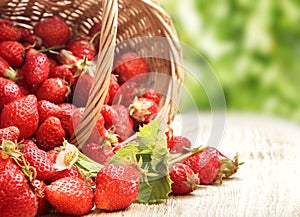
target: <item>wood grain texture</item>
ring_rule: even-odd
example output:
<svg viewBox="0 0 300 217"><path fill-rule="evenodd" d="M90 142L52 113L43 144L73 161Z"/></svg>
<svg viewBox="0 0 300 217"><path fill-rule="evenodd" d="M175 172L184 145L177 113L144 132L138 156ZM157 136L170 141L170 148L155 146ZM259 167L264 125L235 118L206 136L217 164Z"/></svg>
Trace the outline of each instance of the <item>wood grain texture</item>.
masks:
<svg viewBox="0 0 300 217"><path fill-rule="evenodd" d="M166 216L170 217L213 216L225 216L236 217L245 216L274 217L278 216L295 217L300 216L300 193L299 182L300 174L299 170L300 162L300 127L295 124L282 120L270 117L245 114L227 114L225 127L222 133L223 137L217 148L221 150L226 156L233 157L237 151L241 160L246 162L235 175L230 179L224 181L222 185L209 186L206 188L201 188L189 195L183 196L172 196L162 204L150 205L134 204L124 211L114 212L105 212L100 210L96 210L85 216L92 217L127 217ZM176 127L177 130L183 129L183 134L192 136L198 144L206 141L212 132L211 115L200 114L198 120L201 120L200 127L195 126L195 114L186 114L177 118L188 124L181 128L179 120Z"/></svg>

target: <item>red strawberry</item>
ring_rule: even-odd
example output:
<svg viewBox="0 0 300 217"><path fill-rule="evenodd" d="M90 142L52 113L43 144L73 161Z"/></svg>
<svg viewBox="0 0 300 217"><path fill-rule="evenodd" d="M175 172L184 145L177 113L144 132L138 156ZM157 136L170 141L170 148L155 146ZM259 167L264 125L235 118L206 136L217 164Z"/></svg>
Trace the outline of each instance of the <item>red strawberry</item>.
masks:
<svg viewBox="0 0 300 217"><path fill-rule="evenodd" d="M115 96L119 90L120 89L120 85L118 84L116 76L113 74L111 74L110 81L110 83L108 93L109 97L108 104L111 105L112 105L112 104L114 100Z"/></svg>
<svg viewBox="0 0 300 217"><path fill-rule="evenodd" d="M29 187L28 182L18 166L13 163L12 158L2 159L0 154L0 216L4 217L12 217L17 216L28 217L32 217L36 215L38 207L37 197L36 196Z"/></svg>
<svg viewBox="0 0 300 217"><path fill-rule="evenodd" d="M26 43L31 45L35 45L34 44L39 47L40 45L41 47L41 40L32 32L28 29L20 27L17 27L20 29L21 33L21 38L20 40L24 43L22 44Z"/></svg>
<svg viewBox="0 0 300 217"><path fill-rule="evenodd" d="M90 38L86 36L84 37L79 37L74 39L69 42L66 48L67 49L72 52L72 54L78 58L79 59L83 59L86 57L89 61L93 60L96 54L95 53L95 49L93 44L89 42Z"/></svg>
<svg viewBox="0 0 300 217"><path fill-rule="evenodd" d="M46 151L53 149L53 148L61 146L66 136L65 132L63 128L59 119L51 116L46 119L40 126L36 132L36 141L38 146L42 149Z"/></svg>
<svg viewBox="0 0 300 217"><path fill-rule="evenodd" d="M48 78L38 87L37 94L36 93L38 100L46 100L56 104L61 103L63 103L66 99L70 91L70 89L65 81L59 78Z"/></svg>
<svg viewBox="0 0 300 217"><path fill-rule="evenodd" d="M127 139L133 132L133 122L130 116L129 117L129 112L127 108L122 105L113 105L112 107L116 112L116 116L114 116L114 119L113 126L115 130L115 133L118 135L119 141L123 141Z"/></svg>
<svg viewBox="0 0 300 217"><path fill-rule="evenodd" d="M136 53L130 52L123 54L116 62L116 64L115 73L119 75L119 79L120 83L123 83L133 78L137 79L137 81L142 82L146 80L147 78L148 69L148 65L144 58L143 58Z"/></svg>
<svg viewBox="0 0 300 217"><path fill-rule="evenodd" d="M114 154L111 147L105 145L101 147L99 144L93 143L89 143L85 145L84 145L81 150L86 156L95 161L101 164L103 164L107 163L112 155L114 155Z"/></svg>
<svg viewBox="0 0 300 217"><path fill-rule="evenodd" d="M0 42L5 41L18 41L21 37L21 31L10 22L0 22L0 30L1 28L0 35Z"/></svg>
<svg viewBox="0 0 300 217"><path fill-rule="evenodd" d="M191 148L191 143L189 139L183 136L173 136L173 137L169 139L167 144L170 151L170 153L174 154L179 153L185 153L189 152L184 148Z"/></svg>
<svg viewBox="0 0 300 217"><path fill-rule="evenodd" d="M230 176L236 172L240 164L238 162L238 158L236 157L232 160L226 157L222 154L216 149L212 147L208 147L203 150L189 157L183 161L184 164L189 165L198 176L200 180L200 183L205 184L210 184L216 180L222 181L222 178L226 178Z"/></svg>
<svg viewBox="0 0 300 217"><path fill-rule="evenodd" d="M139 123L148 123L157 115L158 111L158 106L154 101L143 97L139 97L131 104L129 108L130 116Z"/></svg>
<svg viewBox="0 0 300 217"><path fill-rule="evenodd" d="M35 84L39 84L44 81L48 78L49 70L48 59L46 55L42 53L38 53L38 54L31 55L27 57L24 64L21 69L22 74L26 83L30 85Z"/></svg>
<svg viewBox="0 0 300 217"><path fill-rule="evenodd" d="M127 165L111 164L106 166L99 171L97 175L96 181L95 202L97 208L111 211L124 209L130 206L135 200L138 194L139 181L141 174L139 170L135 166Z"/></svg>
<svg viewBox="0 0 300 217"><path fill-rule="evenodd" d="M94 196L93 192L84 181L78 178L74 177L66 177L53 182L47 186L45 191L46 197L52 206L59 212L63 214L72 215L83 215L89 212L93 207L93 202Z"/></svg>
<svg viewBox="0 0 300 217"><path fill-rule="evenodd" d="M58 46L63 45L65 45L71 35L70 27L68 25L64 20L56 16L52 16L52 17L45 18L44 20L38 22L34 27L34 32L37 36L41 38L44 45L48 47Z"/></svg>
<svg viewBox="0 0 300 217"><path fill-rule="evenodd" d="M58 105L61 109L62 110L60 118L61 124L65 131L70 134L71 130L71 126L72 122L73 112L76 108L77 107L72 104L68 103L63 103Z"/></svg>
<svg viewBox="0 0 300 217"><path fill-rule="evenodd" d="M139 85L135 82L129 81L120 86L119 90L115 95L114 99L112 99L112 105L117 104L121 104L127 107L132 103L135 98L139 96L140 92Z"/></svg>
<svg viewBox="0 0 300 217"><path fill-rule="evenodd" d="M37 179L42 180L48 180L52 178L56 174L56 170L53 167L53 165L48 156L46 152L42 150L31 140L26 140L22 142L21 143L20 150L24 155L25 158L28 163L36 169L37 175Z"/></svg>
<svg viewBox="0 0 300 217"><path fill-rule="evenodd" d="M49 74L49 78L60 78L64 80L70 85L72 85L73 84L75 80L72 72L69 68L64 65L59 65L51 68Z"/></svg>
<svg viewBox="0 0 300 217"><path fill-rule="evenodd" d="M46 100L40 100L42 101L38 101L38 105L39 119L40 123L43 123L47 118L51 116L55 117L60 118L62 111L62 109L57 105Z"/></svg>
<svg viewBox="0 0 300 217"><path fill-rule="evenodd" d="M171 189L173 194L178 195L187 194L193 191L197 188L200 183L200 181L198 177L189 166L182 163L176 163L170 166L169 167L169 171L170 177L172 181Z"/></svg>
<svg viewBox="0 0 300 217"><path fill-rule="evenodd" d="M34 189L34 193L37 195L37 199L38 205L37 215L41 215L46 214L50 207L50 205L45 196L45 192L46 184L39 180L36 179L31 183Z"/></svg>
<svg viewBox="0 0 300 217"><path fill-rule="evenodd" d="M148 99L153 100L158 106L160 101L160 96L154 88L152 88L148 89L145 93L144 92L142 96Z"/></svg>
<svg viewBox="0 0 300 217"><path fill-rule="evenodd" d="M84 107L86 104L90 93L91 85L92 87L93 77L88 73L84 73L78 77L73 88L73 104L77 106L78 107Z"/></svg>
<svg viewBox="0 0 300 217"><path fill-rule="evenodd" d="M103 139L107 136L109 136L107 131L104 126L104 119L102 115L100 113L97 119L95 126L92 131L87 141L89 143L102 143ZM83 116L84 110L84 108L75 109L72 115L72 119L70 125L70 135L72 135L75 131L79 124Z"/></svg>
<svg viewBox="0 0 300 217"><path fill-rule="evenodd" d="M0 43L0 56L4 58L9 64L11 66L16 68L22 65L23 61L24 49L23 45L15 41L4 41Z"/></svg>
<svg viewBox="0 0 300 217"><path fill-rule="evenodd" d="M28 95L26 96L18 99L4 106L4 107L1 114L1 128L3 128L11 126L16 126L20 131L20 138L28 138L34 134L38 126L39 120L37 105L37 100L35 96L33 95Z"/></svg>
<svg viewBox="0 0 300 217"><path fill-rule="evenodd" d="M9 78L9 79L14 81L15 79L16 81L17 72L14 71L7 62L7 61L0 56L0 77L4 77Z"/></svg>
<svg viewBox="0 0 300 217"><path fill-rule="evenodd" d="M72 167L71 169L67 169L60 171L58 171L56 175L52 178L51 182L53 182L62 178L69 177L76 177L80 179L84 180L83 176L81 175L79 171L76 167Z"/></svg>
<svg viewBox="0 0 300 217"><path fill-rule="evenodd" d="M49 72L49 76L50 78L51 69L54 67L58 66L58 64L56 60L50 57L48 57Z"/></svg>
<svg viewBox="0 0 300 217"><path fill-rule="evenodd" d="M8 140L14 142L18 140L20 132L18 128L13 126L9 127L0 129L0 143L1 145L3 140Z"/></svg>
<svg viewBox="0 0 300 217"><path fill-rule="evenodd" d="M8 79L1 77L0 78L0 109L1 109L6 105L13 101L22 97L22 93L18 85L14 82Z"/></svg>
<svg viewBox="0 0 300 217"><path fill-rule="evenodd" d="M52 164L55 164L56 162L57 154L58 156L59 152L55 150L51 150L47 152L46 152L48 156L48 157Z"/></svg>

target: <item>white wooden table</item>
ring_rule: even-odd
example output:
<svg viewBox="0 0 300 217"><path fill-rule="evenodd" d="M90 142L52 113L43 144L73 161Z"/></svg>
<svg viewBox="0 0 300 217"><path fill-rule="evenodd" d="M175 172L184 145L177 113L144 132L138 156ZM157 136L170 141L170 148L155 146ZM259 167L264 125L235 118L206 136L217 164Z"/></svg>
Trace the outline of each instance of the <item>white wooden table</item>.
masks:
<svg viewBox="0 0 300 217"><path fill-rule="evenodd" d="M172 196L162 204L152 205L134 204L124 211L114 212L106 212L99 210L94 211L86 216L93 217L131 217L166 216L170 217L213 216L226 216L224 217L244 216L255 217L253 216L287 217L300 216L300 189L299 185L300 175L300 126L290 122L271 117L257 115L241 114L227 114L225 127L222 140L218 147L224 154L233 157L237 151L241 160L245 162L237 173L229 180L224 181L222 185L217 185L199 189L189 195L183 196ZM209 136L212 123L210 114L200 114L200 129L198 133L198 140L205 142ZM195 133L195 118L194 114L186 114L181 117L188 123L184 128L187 135Z"/></svg>

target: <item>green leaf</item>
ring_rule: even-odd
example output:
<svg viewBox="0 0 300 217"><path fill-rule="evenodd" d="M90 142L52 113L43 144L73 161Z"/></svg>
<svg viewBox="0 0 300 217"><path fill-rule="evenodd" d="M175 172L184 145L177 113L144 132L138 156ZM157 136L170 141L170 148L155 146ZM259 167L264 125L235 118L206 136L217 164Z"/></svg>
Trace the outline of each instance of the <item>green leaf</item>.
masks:
<svg viewBox="0 0 300 217"><path fill-rule="evenodd" d="M140 130L137 134L137 138L138 146L140 149L141 150L148 151L146 150L151 150L155 144L157 140L157 136L158 137L161 130L160 128L161 126L161 120L159 119L155 119L157 120L153 120L150 124L144 125L144 126L140 128Z"/></svg>
<svg viewBox="0 0 300 217"><path fill-rule="evenodd" d="M167 176L161 177L148 182L141 182L140 184L138 198L137 196L136 202L141 203L156 203L163 202L164 199L167 199L170 192L170 186L172 182L170 178L167 174Z"/></svg>

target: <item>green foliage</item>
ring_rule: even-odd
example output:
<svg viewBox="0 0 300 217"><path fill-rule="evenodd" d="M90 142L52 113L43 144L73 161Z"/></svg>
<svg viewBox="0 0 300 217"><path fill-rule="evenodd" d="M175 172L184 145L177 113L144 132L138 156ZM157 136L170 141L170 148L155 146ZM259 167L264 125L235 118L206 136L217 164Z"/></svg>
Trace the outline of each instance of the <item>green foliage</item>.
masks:
<svg viewBox="0 0 300 217"><path fill-rule="evenodd" d="M265 0L261 1L255 0L222 1L214 0L189 0L185 1L177 0L161 0L160 2L172 18L181 40L197 50L206 58L213 68L224 89L228 110L238 110L260 112L279 115L300 121L300 101L297 96L300 89L300 30L299 26L300 16L300 2L292 0L282 1ZM190 80L187 85L196 100L199 109L209 109L205 95L200 87L195 86ZM202 63L195 59L188 59L202 69Z"/></svg>

